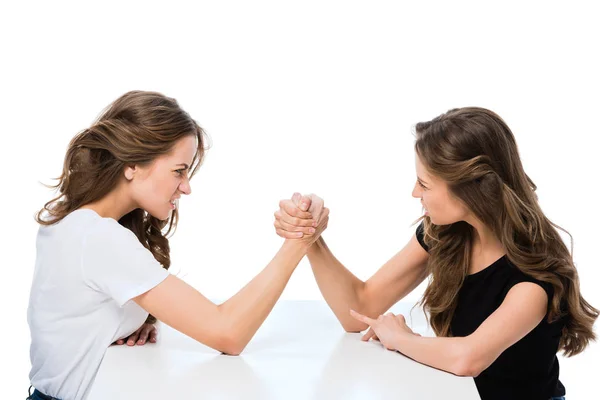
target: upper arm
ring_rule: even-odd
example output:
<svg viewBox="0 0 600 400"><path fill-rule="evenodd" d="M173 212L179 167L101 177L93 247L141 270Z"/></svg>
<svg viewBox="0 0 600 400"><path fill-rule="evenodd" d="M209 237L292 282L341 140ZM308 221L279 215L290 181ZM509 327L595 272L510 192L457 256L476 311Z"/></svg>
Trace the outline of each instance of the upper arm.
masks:
<svg viewBox="0 0 600 400"><path fill-rule="evenodd" d="M164 281L148 291L134 298L135 302L151 314L168 325L194 339L213 348L226 353L236 353L231 349L236 346L222 333L226 331L219 307L210 301L194 288L175 276L169 275Z"/></svg>
<svg viewBox="0 0 600 400"><path fill-rule="evenodd" d="M376 316L383 313L421 283L427 275L426 268L427 262L429 255L418 241L415 235L412 235L411 239L402 250L401 250L388 261L370 278L366 281L360 298L361 310L368 315Z"/></svg>
<svg viewBox="0 0 600 400"><path fill-rule="evenodd" d="M520 340L536 327L543 319L547 311L548 297L543 288L536 283L528 282L521 282L511 288L499 308L495 311L480 325L476 331L467 337L466 347L469 354L465 362L469 364L468 368L472 371L471 375L476 376L488 367L508 348Z"/></svg>

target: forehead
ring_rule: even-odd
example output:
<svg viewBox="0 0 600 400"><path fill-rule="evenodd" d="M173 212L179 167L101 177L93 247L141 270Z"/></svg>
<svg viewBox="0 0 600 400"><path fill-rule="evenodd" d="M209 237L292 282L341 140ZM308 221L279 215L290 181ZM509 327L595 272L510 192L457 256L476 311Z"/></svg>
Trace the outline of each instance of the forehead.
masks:
<svg viewBox="0 0 600 400"><path fill-rule="evenodd" d="M431 180L432 178L430 174L428 172L426 168L421 161L419 156L416 152L415 155L415 161L416 171L418 178L425 180Z"/></svg>
<svg viewBox="0 0 600 400"><path fill-rule="evenodd" d="M196 143L196 137L189 135L177 141L170 153L169 153L164 156L165 161L177 163L185 163L191 165L192 160L196 152L197 148Z"/></svg>

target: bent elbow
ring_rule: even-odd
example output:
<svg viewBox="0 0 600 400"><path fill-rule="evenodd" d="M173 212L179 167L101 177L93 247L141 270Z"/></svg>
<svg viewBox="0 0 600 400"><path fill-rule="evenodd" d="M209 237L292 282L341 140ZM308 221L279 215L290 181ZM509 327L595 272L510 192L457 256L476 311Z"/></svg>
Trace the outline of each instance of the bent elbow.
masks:
<svg viewBox="0 0 600 400"><path fill-rule="evenodd" d="M481 373L481 370L473 366L469 365L457 365L454 369L453 373L458 376L465 377L471 377L475 378L476 377Z"/></svg>
<svg viewBox="0 0 600 400"><path fill-rule="evenodd" d="M479 362L471 356L462 356L456 362L452 372L456 375L466 377L475 377L479 376L484 369Z"/></svg>
<svg viewBox="0 0 600 400"><path fill-rule="evenodd" d="M233 356L238 356L242 353L245 348L246 344L241 343L241 342L238 338L227 335L221 336L221 338L216 349L217 350L225 354Z"/></svg>
<svg viewBox="0 0 600 400"><path fill-rule="evenodd" d="M238 347L234 347L230 348L221 350L222 353L226 355L233 356L238 356L242 353L243 349Z"/></svg>
<svg viewBox="0 0 600 400"><path fill-rule="evenodd" d="M340 321L341 324L345 332L350 333L359 333L365 330L369 327L367 324L360 323L356 323L352 321L349 323Z"/></svg>

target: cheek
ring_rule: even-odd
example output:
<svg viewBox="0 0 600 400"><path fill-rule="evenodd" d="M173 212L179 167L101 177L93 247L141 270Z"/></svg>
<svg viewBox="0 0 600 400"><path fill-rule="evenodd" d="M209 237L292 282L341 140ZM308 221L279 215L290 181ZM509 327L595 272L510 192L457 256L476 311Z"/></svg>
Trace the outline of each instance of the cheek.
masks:
<svg viewBox="0 0 600 400"><path fill-rule="evenodd" d="M159 174L154 174L149 177L144 183L145 189L144 191L151 201L152 199L160 201L166 196L168 197L172 194L176 187L176 179L167 175Z"/></svg>
<svg viewBox="0 0 600 400"><path fill-rule="evenodd" d="M463 220L464 212L462 205L453 198L448 197L438 202L437 207L437 211L439 212L439 216L445 219L447 223L453 223L459 220Z"/></svg>
<svg viewBox="0 0 600 400"><path fill-rule="evenodd" d="M460 214L462 212L460 207L456 203L455 201L447 196L429 192L430 193L425 192L423 198L423 200L427 208L431 213L435 213L439 217L453 217Z"/></svg>

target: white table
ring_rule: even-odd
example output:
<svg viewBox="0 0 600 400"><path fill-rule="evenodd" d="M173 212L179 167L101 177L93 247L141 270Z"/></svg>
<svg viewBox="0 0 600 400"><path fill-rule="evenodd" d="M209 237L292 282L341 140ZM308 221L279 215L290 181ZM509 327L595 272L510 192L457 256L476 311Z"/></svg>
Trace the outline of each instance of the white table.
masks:
<svg viewBox="0 0 600 400"><path fill-rule="evenodd" d="M386 350L377 342L361 342L359 334L345 333L332 312L323 301L280 301L240 357L227 356L205 346L165 325L160 326L158 343L132 347L124 346L112 346L107 351L90 396L89 400L122 399L262 399L425 399L430 400L441 399L480 400L472 378L460 377L420 364L398 353ZM404 314L415 331L425 333L425 320L422 313L417 307L412 314L413 324L407 314L412 305L399 303L391 311Z"/></svg>

